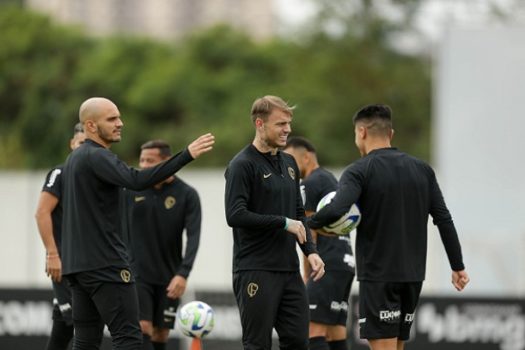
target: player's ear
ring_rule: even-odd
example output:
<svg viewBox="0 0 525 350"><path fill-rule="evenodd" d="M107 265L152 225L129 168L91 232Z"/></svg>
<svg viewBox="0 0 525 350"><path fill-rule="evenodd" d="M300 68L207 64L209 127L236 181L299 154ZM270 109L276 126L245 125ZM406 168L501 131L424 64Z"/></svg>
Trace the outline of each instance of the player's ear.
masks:
<svg viewBox="0 0 525 350"><path fill-rule="evenodd" d="M259 128L263 126L264 122L261 118L256 118L255 123L256 128Z"/></svg>
<svg viewBox="0 0 525 350"><path fill-rule="evenodd" d="M391 129L390 134L390 140L392 140L394 136L395 132L395 130L393 129Z"/></svg>

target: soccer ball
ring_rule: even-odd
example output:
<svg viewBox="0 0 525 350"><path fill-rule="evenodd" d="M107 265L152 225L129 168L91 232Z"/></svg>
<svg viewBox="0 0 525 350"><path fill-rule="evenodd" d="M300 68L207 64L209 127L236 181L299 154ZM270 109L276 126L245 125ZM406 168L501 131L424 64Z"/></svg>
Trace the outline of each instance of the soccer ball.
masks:
<svg viewBox="0 0 525 350"><path fill-rule="evenodd" d="M212 331L214 324L214 313L212 308L206 303L199 301L193 301L186 304L179 309L177 313L177 323L184 335L195 338L202 338Z"/></svg>
<svg viewBox="0 0 525 350"><path fill-rule="evenodd" d="M358 226L360 222L361 218L361 212L356 204L352 204L348 212L343 215L336 221L322 228L327 232L330 232L339 235L344 235L348 234ZM336 192L332 191L324 196L319 202L315 211L319 211L334 198Z"/></svg>

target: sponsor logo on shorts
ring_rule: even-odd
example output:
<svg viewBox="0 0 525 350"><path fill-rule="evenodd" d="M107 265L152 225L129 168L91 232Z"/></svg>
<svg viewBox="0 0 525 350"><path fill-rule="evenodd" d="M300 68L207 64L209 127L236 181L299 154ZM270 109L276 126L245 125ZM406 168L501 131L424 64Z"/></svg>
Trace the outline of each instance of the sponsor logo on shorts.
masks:
<svg viewBox="0 0 525 350"><path fill-rule="evenodd" d="M147 198L144 196L135 196L134 201L137 202L143 201Z"/></svg>
<svg viewBox="0 0 525 350"><path fill-rule="evenodd" d="M131 274L129 270L123 269L122 271L121 269L120 275L121 279L126 283L129 283L131 279Z"/></svg>
<svg viewBox="0 0 525 350"><path fill-rule="evenodd" d="M296 176L294 169L292 167L288 167L288 172L290 177L294 180L295 180Z"/></svg>
<svg viewBox="0 0 525 350"><path fill-rule="evenodd" d="M395 323L400 320L401 312L400 310L381 310L379 313L379 317L381 322L391 323Z"/></svg>
<svg viewBox="0 0 525 350"><path fill-rule="evenodd" d="M366 318L360 318L358 321L359 324L363 324L366 323Z"/></svg>
<svg viewBox="0 0 525 350"><path fill-rule="evenodd" d="M59 304L58 307L61 313L63 313L67 312L71 310L71 306L70 303L65 303L63 304Z"/></svg>
<svg viewBox="0 0 525 350"><path fill-rule="evenodd" d="M247 288L247 292L250 297L250 298L254 297L257 292L259 287L258 284L252 282L248 284Z"/></svg>
<svg viewBox="0 0 525 350"><path fill-rule="evenodd" d="M343 302L332 301L330 307L332 311L347 311L348 309L348 303L343 301Z"/></svg>
<svg viewBox="0 0 525 350"><path fill-rule="evenodd" d="M164 202L164 204L166 209L171 209L176 203L176 199L172 196L167 196Z"/></svg>
<svg viewBox="0 0 525 350"><path fill-rule="evenodd" d="M354 256L353 256L349 254L345 254L343 259L344 263L348 264L349 267L355 267L355 260Z"/></svg>
<svg viewBox="0 0 525 350"><path fill-rule="evenodd" d="M318 309L317 308L318 305L316 304L309 304L309 309L312 310Z"/></svg>
<svg viewBox="0 0 525 350"><path fill-rule="evenodd" d="M404 322L407 323L412 323L414 319L415 313L408 313L405 315Z"/></svg>
<svg viewBox="0 0 525 350"><path fill-rule="evenodd" d="M165 318L165 322L169 322L171 320L169 319L170 317L172 318L176 317L176 311L174 307L169 307L168 309L164 310L163 314Z"/></svg>

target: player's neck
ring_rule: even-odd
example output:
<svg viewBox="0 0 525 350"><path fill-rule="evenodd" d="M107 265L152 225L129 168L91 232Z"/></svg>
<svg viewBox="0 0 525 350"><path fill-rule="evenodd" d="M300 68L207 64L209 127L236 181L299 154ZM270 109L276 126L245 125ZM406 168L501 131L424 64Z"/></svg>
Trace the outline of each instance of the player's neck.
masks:
<svg viewBox="0 0 525 350"><path fill-rule="evenodd" d="M376 140L371 140L366 144L365 145L365 154L368 154L373 151L379 149L388 148L392 147L391 146L390 140L378 139Z"/></svg>
<svg viewBox="0 0 525 350"><path fill-rule="evenodd" d="M260 152L262 153L266 153L270 152L273 156L277 153L278 149L277 147L273 147L259 137L256 136L253 141L252 143L255 148Z"/></svg>
<svg viewBox="0 0 525 350"><path fill-rule="evenodd" d="M87 139L89 139L104 147L105 148L109 149L111 147L111 143L109 143L105 141L96 134L88 134L87 137Z"/></svg>
<svg viewBox="0 0 525 350"><path fill-rule="evenodd" d="M305 170L304 178L306 178L314 171L320 167L318 163L316 163L306 169Z"/></svg>

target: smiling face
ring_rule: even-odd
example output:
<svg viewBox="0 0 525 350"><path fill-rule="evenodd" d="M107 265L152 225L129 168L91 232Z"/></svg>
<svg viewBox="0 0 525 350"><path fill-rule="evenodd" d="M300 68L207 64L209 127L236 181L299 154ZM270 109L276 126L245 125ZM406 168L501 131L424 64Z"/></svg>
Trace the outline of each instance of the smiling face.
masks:
<svg viewBox="0 0 525 350"><path fill-rule="evenodd" d="M255 122L259 139L267 150L275 150L286 146L286 142L288 137L291 132L291 128L292 116L289 114L275 107L265 121L258 117Z"/></svg>

